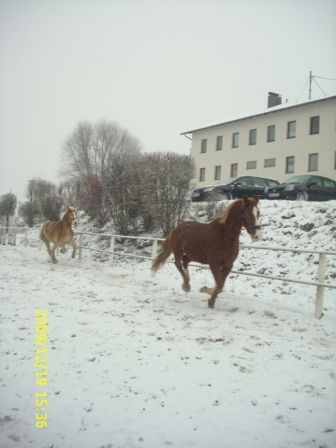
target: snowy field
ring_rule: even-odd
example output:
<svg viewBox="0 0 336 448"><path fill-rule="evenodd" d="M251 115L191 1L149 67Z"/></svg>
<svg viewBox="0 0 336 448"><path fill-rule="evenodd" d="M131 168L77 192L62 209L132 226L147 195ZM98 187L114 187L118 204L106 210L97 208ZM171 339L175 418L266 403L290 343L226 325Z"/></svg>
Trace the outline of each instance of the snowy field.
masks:
<svg viewBox="0 0 336 448"><path fill-rule="evenodd" d="M0 246L0 354L0 448L39 448L157 448L164 447L261 448L304 447L333 448L336 444L336 290L325 291L324 316L320 321L314 318L315 287L277 282L232 274L217 301L215 309L207 309L207 296L199 292L200 286L213 284L210 272L191 267L192 291L188 294L180 289L181 280L174 266L167 263L152 279L147 262L117 260L102 262L87 255L81 263L67 254L58 256L59 264L51 265L44 248L21 246ZM262 222L269 224L259 245L336 250L336 201L322 204L261 201ZM316 280L317 259L310 255L242 250L234 269ZM47 386L35 385L35 313L37 309L48 311ZM47 428L35 429L35 392L47 392L47 404L43 407L49 421ZM336 257L329 257L326 281L336 283ZM250 242L244 232L242 242ZM203 213L193 210L201 218Z"/></svg>

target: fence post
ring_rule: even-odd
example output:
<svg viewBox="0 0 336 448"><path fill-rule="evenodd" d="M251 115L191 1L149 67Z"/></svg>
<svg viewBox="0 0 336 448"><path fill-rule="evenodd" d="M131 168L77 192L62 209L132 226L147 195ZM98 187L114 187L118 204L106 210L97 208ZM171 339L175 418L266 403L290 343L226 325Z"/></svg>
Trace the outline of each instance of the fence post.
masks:
<svg viewBox="0 0 336 448"><path fill-rule="evenodd" d="M317 286L316 292L315 309L315 316L318 320L319 319L323 316L323 306L324 290L324 286ZM326 261L326 254L319 254L318 276L318 282L320 283L324 283L325 279Z"/></svg>
<svg viewBox="0 0 336 448"><path fill-rule="evenodd" d="M158 241L156 240L154 240L152 246L152 259L154 259L156 255L158 246Z"/></svg>
<svg viewBox="0 0 336 448"><path fill-rule="evenodd" d="M110 244L109 248L111 252L110 254L110 258L111 264L113 263L114 253L113 255L115 243L115 237L111 237L110 240Z"/></svg>
<svg viewBox="0 0 336 448"><path fill-rule="evenodd" d="M26 231L23 239L25 243L28 243L28 235L29 229L30 228L26 227Z"/></svg>
<svg viewBox="0 0 336 448"><path fill-rule="evenodd" d="M16 240L17 230L15 226L13 229L13 235L12 244L15 245L16 245Z"/></svg>
<svg viewBox="0 0 336 448"><path fill-rule="evenodd" d="M83 260L82 259L82 244L83 242L82 233L80 233L79 236L78 254L79 261Z"/></svg>
<svg viewBox="0 0 336 448"><path fill-rule="evenodd" d="M3 245L5 245L5 228L3 227L1 227L0 242Z"/></svg>

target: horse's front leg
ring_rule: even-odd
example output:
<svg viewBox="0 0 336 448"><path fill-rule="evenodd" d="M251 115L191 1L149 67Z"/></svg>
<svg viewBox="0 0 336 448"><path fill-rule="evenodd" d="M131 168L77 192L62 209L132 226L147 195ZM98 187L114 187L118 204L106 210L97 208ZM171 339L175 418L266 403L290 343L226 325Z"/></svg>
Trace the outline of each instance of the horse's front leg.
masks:
<svg viewBox="0 0 336 448"><path fill-rule="evenodd" d="M72 246L72 258L75 258L77 251L77 247L75 238L73 238L70 243Z"/></svg>
<svg viewBox="0 0 336 448"><path fill-rule="evenodd" d="M208 307L213 308L215 304L216 299L218 295L222 290L223 289L226 278L231 270L232 266L228 267L223 266L219 265L215 264L217 265L210 265L210 268L214 277L216 284L214 288L212 290L210 299L208 301Z"/></svg>

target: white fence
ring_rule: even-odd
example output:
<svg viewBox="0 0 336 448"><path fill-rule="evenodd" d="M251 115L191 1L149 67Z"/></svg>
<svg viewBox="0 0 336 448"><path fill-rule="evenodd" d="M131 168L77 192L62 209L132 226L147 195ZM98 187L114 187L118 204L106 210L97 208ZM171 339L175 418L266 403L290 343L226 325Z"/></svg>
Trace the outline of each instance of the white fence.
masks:
<svg viewBox="0 0 336 448"><path fill-rule="evenodd" d="M136 258L146 260L152 260L156 254L159 242L164 240L160 238L131 236L119 235L106 233L84 232L76 232L78 249L78 256L80 261L82 260L83 250L103 253L108 254L112 261L114 255L123 257ZM327 256L336 256L336 251L320 251L305 249L272 247L266 246L258 246L254 245L240 245L240 248L245 248L255 250L272 251L298 253L314 254L319 256L317 275L317 281L274 276L257 273L241 271L231 270L231 273L248 276L258 277L282 282L302 284L312 286L316 288L315 308L315 317L319 319L323 316L323 310L324 288L336 289L336 284L325 283L325 276L327 260ZM115 242L117 238L127 240L141 240L151 242L152 246L151 251L151 256L145 256L136 254L121 252L115 250ZM28 238L28 228L9 227L11 228L0 227L0 244L16 244L18 235L22 236L18 243L31 240L36 241L36 238ZM106 237L109 241L109 250L104 250L95 248L91 248L84 245L83 236L88 235L99 237ZM208 269L208 267L200 264L192 263L188 266L193 266Z"/></svg>

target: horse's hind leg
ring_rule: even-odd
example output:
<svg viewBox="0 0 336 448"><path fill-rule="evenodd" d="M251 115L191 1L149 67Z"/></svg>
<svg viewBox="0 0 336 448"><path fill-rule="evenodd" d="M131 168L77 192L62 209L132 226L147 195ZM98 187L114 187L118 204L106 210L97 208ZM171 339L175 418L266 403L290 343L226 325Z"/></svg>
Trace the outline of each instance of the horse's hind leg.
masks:
<svg viewBox="0 0 336 448"><path fill-rule="evenodd" d="M63 242L59 242L60 250L60 251L63 255L66 251L66 248L64 243Z"/></svg>
<svg viewBox="0 0 336 448"><path fill-rule="evenodd" d="M55 251L57 247L57 243L55 242L54 241L53 246L51 250L51 255L52 261L53 263L57 263L57 260L55 256Z"/></svg>
<svg viewBox="0 0 336 448"><path fill-rule="evenodd" d="M46 246L47 250L52 262L54 263L58 262L57 261L54 254L51 249L50 246L50 242L47 240L45 239L43 240Z"/></svg>
<svg viewBox="0 0 336 448"><path fill-rule="evenodd" d="M185 275L185 277L187 281L188 291L190 291L190 278L188 269L188 265L190 260L188 259L186 255L183 255L182 260L182 268Z"/></svg>
<svg viewBox="0 0 336 448"><path fill-rule="evenodd" d="M189 276L188 269L187 270L188 263L185 257L182 257L182 259L176 255L175 256L175 265L181 274L181 275L183 279L182 289L187 292L191 291L190 290L190 280ZM183 266L182 264L183 261Z"/></svg>
<svg viewBox="0 0 336 448"><path fill-rule="evenodd" d="M72 253L72 258L75 258L77 250L76 240L74 238L72 241L71 239L72 250L73 248Z"/></svg>

